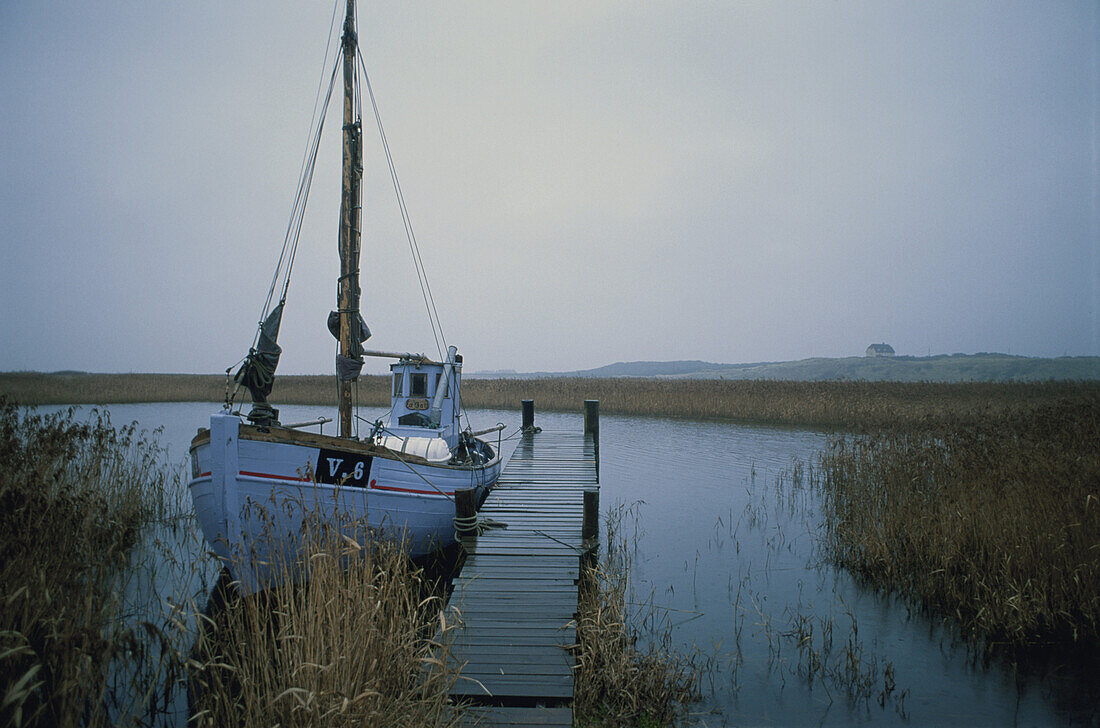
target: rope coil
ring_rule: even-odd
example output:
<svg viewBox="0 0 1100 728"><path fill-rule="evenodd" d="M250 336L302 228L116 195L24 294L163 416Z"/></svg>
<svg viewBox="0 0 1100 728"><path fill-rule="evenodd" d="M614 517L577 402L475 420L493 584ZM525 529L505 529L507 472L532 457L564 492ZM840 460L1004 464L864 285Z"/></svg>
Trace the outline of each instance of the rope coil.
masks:
<svg viewBox="0 0 1100 728"><path fill-rule="evenodd" d="M494 529L504 529L508 528L508 524L488 518L479 518L478 514L466 517L462 517L456 516L453 520L455 528L455 539L460 540L465 535L480 535L489 530Z"/></svg>

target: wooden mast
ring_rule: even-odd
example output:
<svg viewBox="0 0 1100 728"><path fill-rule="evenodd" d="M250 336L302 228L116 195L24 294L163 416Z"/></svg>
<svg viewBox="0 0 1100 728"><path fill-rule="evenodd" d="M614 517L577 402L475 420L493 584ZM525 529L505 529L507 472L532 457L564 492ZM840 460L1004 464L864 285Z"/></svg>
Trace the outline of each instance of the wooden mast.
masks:
<svg viewBox="0 0 1100 728"><path fill-rule="evenodd" d="M340 315L340 354L345 357L362 360L359 353L361 349L359 319L360 291L359 282L360 220L360 181L361 175L360 120L355 118L355 91L354 84L357 40L355 30L354 0L348 0L343 35L343 75L344 81L342 191L339 238L341 268L338 286L338 303ZM345 437L352 437L352 380L338 378L340 388L339 407L339 435Z"/></svg>

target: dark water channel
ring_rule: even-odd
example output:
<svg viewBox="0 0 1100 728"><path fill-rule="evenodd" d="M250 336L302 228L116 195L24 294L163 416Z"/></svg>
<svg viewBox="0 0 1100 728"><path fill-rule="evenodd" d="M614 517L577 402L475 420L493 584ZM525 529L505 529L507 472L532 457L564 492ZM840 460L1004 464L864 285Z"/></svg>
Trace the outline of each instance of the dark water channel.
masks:
<svg viewBox="0 0 1100 728"><path fill-rule="evenodd" d="M866 589L824 561L815 548L819 509L804 466L828 440L824 434L801 430L604 415L601 421L601 510L626 509L623 528L636 547L631 601L638 615L671 629L674 643L707 664L703 702L691 707L693 725L847 726L854 725L1031 726L1100 724L1096 679L1079 660L1048 659L1023 669L998 660L983 666L938 623ZM196 428L205 426L216 405L201 403L111 405L112 419L117 425L135 420L144 428L162 427L171 460L181 462ZM470 411L474 429L504 421L514 433L519 421L519 412ZM536 423L545 429L581 429L582 416L537 412ZM280 409L283 422L301 421L332 414L319 407L287 406ZM205 583L209 575L190 579L182 592ZM191 538L178 537L184 555L193 547ZM382 411L362 411L367 421L382 415ZM506 455L515 446L505 441Z"/></svg>

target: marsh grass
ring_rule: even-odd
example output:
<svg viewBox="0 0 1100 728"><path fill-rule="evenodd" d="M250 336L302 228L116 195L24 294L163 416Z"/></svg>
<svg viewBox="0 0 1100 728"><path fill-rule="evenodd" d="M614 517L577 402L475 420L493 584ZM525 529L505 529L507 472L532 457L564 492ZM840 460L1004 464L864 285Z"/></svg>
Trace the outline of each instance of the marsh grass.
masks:
<svg viewBox="0 0 1100 728"><path fill-rule="evenodd" d="M940 425L976 424L1053 404L1064 399L1100 398L1099 382L977 382L955 383L909 382L728 380L680 380L645 378L610 378L482 379L468 378L463 381L463 403L467 408L514 409L522 399L534 399L539 410L574 412L578 400L600 399L603 414L705 419L869 431L888 429L896 431ZM225 376L209 375L2 373L0 377L0 393L8 393L33 404L175 401L224 401ZM278 376L271 397L272 403L336 406L337 397L333 376ZM361 405L380 408L390 403L389 377L363 376L356 387Z"/></svg>
<svg viewBox="0 0 1100 728"><path fill-rule="evenodd" d="M71 411L43 415L2 400L0 408L0 596L0 726L201 725L311 725L446 726L456 721L457 711L447 702L451 677L431 651L439 598L396 541L381 540L370 545L345 537L352 530L313 524L301 533L304 562L292 572L310 581L248 597L222 590L225 608L206 614L202 608L215 558L195 541L200 537L175 469L166 464L156 440L138 433L133 425L114 428L107 414L93 411L89 420ZM198 687L195 717L179 705L189 675Z"/></svg>
<svg viewBox="0 0 1100 728"><path fill-rule="evenodd" d="M79 420L72 411L41 415L0 397L0 568L0 684L5 685L0 720L4 725L107 725L121 721L120 716L146 713L156 701L166 675L179 667L171 662L171 650L160 649L171 641L163 622L134 620L129 596L136 568L134 549L153 523L164 523L178 515L179 500L162 465L157 441L142 436L131 425L115 430L105 412L93 412L90 421Z"/></svg>
<svg viewBox="0 0 1100 728"><path fill-rule="evenodd" d="M851 611L837 617L807 614L796 608L787 608L786 613L788 624L779 636L789 644L793 644L798 654L793 669L798 676L806 681L810 688L820 685L832 700L838 692L851 704L863 704L868 707L873 700L884 709L888 704L894 706L899 715L905 716L905 702L910 690L897 688L893 663L870 649L860 637L858 623Z"/></svg>
<svg viewBox="0 0 1100 728"><path fill-rule="evenodd" d="M283 585L246 596L222 583L222 602L206 614L190 659L194 725L285 726L446 726L455 724L459 714L448 698L456 673L448 670L444 647L431 639L440 623L441 600L409 558L401 542L373 538L365 525L339 519L324 521L315 516L306 519L295 558L274 567Z"/></svg>
<svg viewBox="0 0 1100 728"><path fill-rule="evenodd" d="M619 507L608 514L601 558L584 566L577 628L578 656L574 693L574 724L581 726L665 726L677 724L684 716L685 707L700 698L701 679L707 662L696 650L688 653L674 647L667 615L649 603L637 603L632 600L631 567L634 552L622 530L623 521L630 513Z"/></svg>
<svg viewBox="0 0 1100 728"><path fill-rule="evenodd" d="M1044 644L1100 646L1100 448L1100 400L1079 398L981 423L859 437L836 437L822 455L815 478L824 499L826 553L874 587L912 599L930 613L948 617L968 639L987 648Z"/></svg>

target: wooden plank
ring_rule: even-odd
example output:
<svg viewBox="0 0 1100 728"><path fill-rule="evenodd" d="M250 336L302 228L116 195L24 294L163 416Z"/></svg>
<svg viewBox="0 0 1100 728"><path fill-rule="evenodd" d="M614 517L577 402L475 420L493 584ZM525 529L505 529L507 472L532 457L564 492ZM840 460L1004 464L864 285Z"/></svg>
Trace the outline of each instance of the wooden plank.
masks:
<svg viewBox="0 0 1100 728"><path fill-rule="evenodd" d="M513 591L526 592L546 590L569 589L575 594L577 588L575 579L533 579L511 578L507 575L502 576L487 576L477 581L485 585L486 590L492 590L492 593L501 593ZM474 593L475 585L464 586L466 593Z"/></svg>
<svg viewBox="0 0 1100 728"><path fill-rule="evenodd" d="M489 697L557 698L571 698L573 693L573 683L572 676L568 674L556 675L499 675L491 673L481 674L470 674L462 673L462 678L456 682L453 694L462 695L479 695Z"/></svg>
<svg viewBox="0 0 1100 728"><path fill-rule="evenodd" d="M449 636L452 645L473 644L472 640L477 636L500 637L512 637L517 640L546 639L572 644L575 637L575 626L572 621L559 617L551 622L526 621L510 618L510 615L499 615L496 619L477 622L463 620L462 624L457 626Z"/></svg>
<svg viewBox="0 0 1100 728"><path fill-rule="evenodd" d="M573 683L572 676L540 676L528 679L521 676L508 676L481 675L477 676L461 676L452 689L452 695L459 696L550 698L571 698L573 693Z"/></svg>
<svg viewBox="0 0 1100 728"><path fill-rule="evenodd" d="M521 625L527 625L535 627L545 624L551 624L560 627L565 627L574 621L577 608L575 604L570 606L556 605L541 609L532 608L525 610L517 610L504 607L494 608L487 606L470 607L462 611L462 621L472 626L468 633L477 633L477 623L489 620L498 622L506 620L517 628Z"/></svg>
<svg viewBox="0 0 1100 728"><path fill-rule="evenodd" d="M535 622L540 623L553 623L554 627L563 626L572 621L577 610L577 600L557 598L540 603L533 599L512 600L484 598L479 600L464 602L458 605L459 613L463 622L467 624L473 624L482 619L506 620L517 623Z"/></svg>
<svg viewBox="0 0 1100 728"><path fill-rule="evenodd" d="M528 622L510 618L507 614L491 621L477 623L465 621L463 625L455 627L451 644L456 645L465 643L469 644L475 635L509 637L520 639L529 639L544 638L561 641L571 644L575 637L575 626L563 618L552 623L544 622Z"/></svg>
<svg viewBox="0 0 1100 728"><path fill-rule="evenodd" d="M465 710L468 718L464 725L475 726L498 726L502 728L567 728L572 725L572 709L557 707L553 708L539 707L532 708L510 707L470 707Z"/></svg>
<svg viewBox="0 0 1100 728"><path fill-rule="evenodd" d="M465 649L461 655L449 655L448 658L456 662L460 662L459 658L471 663L495 660L501 665L526 665L549 666L560 670L560 665L570 670L574 664L574 659L567 650L556 646L542 645L536 646L505 648L489 646L476 646Z"/></svg>
<svg viewBox="0 0 1100 728"><path fill-rule="evenodd" d="M579 568L579 559L577 554L564 555L532 553L524 554L520 560L508 554L486 554L478 553L468 556L466 564L472 567L500 568L520 564L529 568L552 568L571 569L575 570Z"/></svg>
<svg viewBox="0 0 1100 728"><path fill-rule="evenodd" d="M576 644L575 634L563 632L554 632L546 633L538 631L522 632L514 630L510 632L495 630L482 630L448 639L448 650L458 659L463 659L464 650L468 648L496 647L501 648L543 648L570 649Z"/></svg>
<svg viewBox="0 0 1100 728"><path fill-rule="evenodd" d="M567 697L572 695L572 673L567 669L561 670L553 674L549 673L527 672L519 671L523 666L517 666L517 671L498 671L494 669L482 672L472 671L469 665L459 673L468 678L474 678L491 690L493 683L512 685L524 684L530 689L542 690L551 685L568 689ZM528 692L521 694L533 697L544 697L558 694L554 693Z"/></svg>
<svg viewBox="0 0 1100 728"><path fill-rule="evenodd" d="M563 664L556 672L521 672L523 668L533 666L517 666L498 672L496 668L488 668L482 671L472 670L468 664L458 673L469 680L464 683L466 687L473 688L472 680L476 680L492 693L500 695L507 690L513 695L535 698L554 697L572 697L573 683L571 670ZM519 691L513 692L517 688L523 688Z"/></svg>
<svg viewBox="0 0 1100 728"><path fill-rule="evenodd" d="M579 563L575 565L560 564L556 565L537 565L515 561L511 561L485 568L484 573L495 572L502 576L517 578L531 578L540 579L544 578L561 579L568 578L575 579L579 578ZM469 573L474 574L478 573L478 569L474 569Z"/></svg>
<svg viewBox="0 0 1100 728"><path fill-rule="evenodd" d="M497 556L510 555L522 557L550 557L579 558L583 553L580 548L557 543L551 540L536 544L528 543L513 544L505 542L479 543L475 549L468 553L468 557L479 556Z"/></svg>
<svg viewBox="0 0 1100 728"><path fill-rule="evenodd" d="M556 534L547 527L534 525L529 528L516 528L504 529L476 538L467 539L463 544L467 549L476 548L481 544L495 545L500 544L514 545L528 544L535 546L564 546L554 539L559 539L563 536L569 537L571 531L575 530L575 525L571 528L566 526L556 527Z"/></svg>
<svg viewBox="0 0 1100 728"><path fill-rule="evenodd" d="M523 660L519 654L498 659L494 656L484 655L474 655L482 661L470 660L463 661L452 660L452 668L460 674L475 677L480 675L495 674L505 677L525 676L532 680L539 676L570 676L575 669L573 660L563 650L561 655L549 655L543 650L537 650L530 660Z"/></svg>
<svg viewBox="0 0 1100 728"><path fill-rule="evenodd" d="M504 574L504 570L513 571L518 570L536 572L540 569L547 569L554 572L571 571L579 567L580 558L576 557L578 563L575 567L569 559L562 559L555 563L537 563L529 562L527 554L511 554L510 560L504 563L498 563L505 554L483 553L467 554L466 564L463 568L463 580L500 577ZM543 578L559 579L563 578L560 573L548 574Z"/></svg>
<svg viewBox="0 0 1100 728"><path fill-rule="evenodd" d="M494 591L484 590L468 592L463 595L460 601L453 604L462 615L468 615L475 609L484 611L485 607L498 607L502 609L517 609L524 605L528 605L540 612L550 608L570 607L570 613L575 610L578 601L576 589L574 585L571 590L542 590L538 592L515 590L498 590Z"/></svg>

